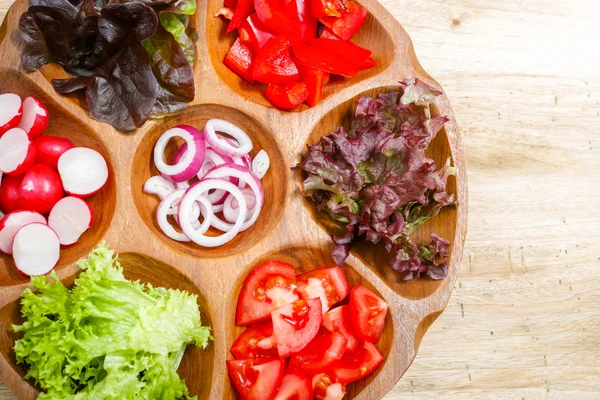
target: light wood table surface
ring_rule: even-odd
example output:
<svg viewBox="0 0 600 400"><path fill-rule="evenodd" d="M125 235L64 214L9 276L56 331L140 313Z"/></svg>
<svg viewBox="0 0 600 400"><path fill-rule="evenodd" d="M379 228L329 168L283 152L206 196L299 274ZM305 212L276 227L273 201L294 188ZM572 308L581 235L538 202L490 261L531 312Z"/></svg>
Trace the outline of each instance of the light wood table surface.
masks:
<svg viewBox="0 0 600 400"><path fill-rule="evenodd" d="M426 335L413 365L386 399L528 399L600 399L600 22L600 0L381 0L411 35L422 66L444 87L452 103L462 133L467 161L470 199L468 235L460 275L448 307ZM0 21L13 1L0 0ZM0 384L0 399L14 399L13 395Z"/></svg>

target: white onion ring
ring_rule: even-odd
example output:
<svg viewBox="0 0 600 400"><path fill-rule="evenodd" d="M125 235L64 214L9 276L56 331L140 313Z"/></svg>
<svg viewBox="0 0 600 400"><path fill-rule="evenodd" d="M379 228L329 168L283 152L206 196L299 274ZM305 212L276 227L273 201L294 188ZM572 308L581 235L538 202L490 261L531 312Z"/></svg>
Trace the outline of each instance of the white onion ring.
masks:
<svg viewBox="0 0 600 400"><path fill-rule="evenodd" d="M205 126L204 133L206 140L214 149L223 154L229 156L242 156L249 153L253 147L252 141L248 135L237 126L227 121L219 119L210 119ZM229 141L218 137L216 131L222 132L234 138L238 143L238 147L233 146Z"/></svg>
<svg viewBox="0 0 600 400"><path fill-rule="evenodd" d="M223 204L223 216L227 222L232 223L237 220L239 213L239 204L233 196L229 195ZM256 197L251 188L245 188L240 190L244 194L247 204L248 211L252 211L256 205Z"/></svg>
<svg viewBox="0 0 600 400"><path fill-rule="evenodd" d="M240 189L230 182L220 179L213 179L205 178L191 186L181 200L179 214L179 218L183 232L194 242L199 245L205 247L215 247L220 246L230 241L240 232L245 220L247 212L246 209L246 201L244 196ZM216 237L210 237L198 232L194 230L190 218L191 206L202 194L207 192L212 189L222 189L232 194L240 204L240 215L235 223L228 232ZM212 212L206 209L208 213Z"/></svg>
<svg viewBox="0 0 600 400"><path fill-rule="evenodd" d="M175 182L183 182L188 180L198 173L204 161L206 150L206 145L204 137L198 130L192 127L184 125L179 125L164 132L155 144L154 151L154 162L156 167L161 174L167 175ZM169 140L175 137L180 137L185 140L187 146L184 155L172 165L167 165L164 160L164 153ZM179 152L183 149L180 148Z"/></svg>
<svg viewBox="0 0 600 400"><path fill-rule="evenodd" d="M177 232L168 221L167 218L170 210L174 209L175 203L184 197L185 197L186 191L182 189L175 191L168 196L160 203L156 213L157 222L162 231L171 239L181 242L189 242L190 238L184 233ZM198 230L203 235L210 227L213 216L210 204L205 198L199 197L197 200L204 203L208 211L202 213L204 220ZM188 205L190 212L187 216L187 218L191 218L191 211L193 204ZM190 226L195 231L192 226L192 222L188 220L187 222ZM179 209L181 212L181 201L180 203Z"/></svg>
<svg viewBox="0 0 600 400"><path fill-rule="evenodd" d="M157 175L158 176L153 176L146 181L143 187L143 192L156 195L162 200L170 194L176 190L175 185L170 181L161 176Z"/></svg>
<svg viewBox="0 0 600 400"><path fill-rule="evenodd" d="M260 150L259 152L252 161L251 165L251 169L254 174L260 179L264 177L270 166L270 159L266 151Z"/></svg>

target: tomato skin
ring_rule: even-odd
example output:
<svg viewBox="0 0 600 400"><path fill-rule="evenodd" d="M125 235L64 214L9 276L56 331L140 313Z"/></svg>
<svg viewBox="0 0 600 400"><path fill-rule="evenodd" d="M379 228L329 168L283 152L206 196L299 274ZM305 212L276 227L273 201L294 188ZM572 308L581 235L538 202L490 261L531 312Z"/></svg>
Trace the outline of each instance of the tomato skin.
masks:
<svg viewBox="0 0 600 400"><path fill-rule="evenodd" d="M288 369L285 373L282 380L281 386L274 400L312 400L313 396L312 384L310 379L304 374L296 370Z"/></svg>
<svg viewBox="0 0 600 400"><path fill-rule="evenodd" d="M290 264L279 261L268 261L253 269L244 281L238 300L236 316L236 324L246 326L269 320L271 316L271 312L284 305L299 299L298 295L295 292L296 280L294 267Z"/></svg>
<svg viewBox="0 0 600 400"><path fill-rule="evenodd" d="M342 269L337 266L333 267L318 268L299 275L295 278L297 279L298 290L302 295L304 299L316 298L317 297L321 299L323 313L327 312L332 306L346 298L350 290L349 284Z"/></svg>
<svg viewBox="0 0 600 400"><path fill-rule="evenodd" d="M275 396L281 384L283 376L285 365L284 361L276 359L265 359L261 360L251 359L246 360L227 360L227 367L230 378L236 388L244 400L272 400Z"/></svg>
<svg viewBox="0 0 600 400"><path fill-rule="evenodd" d="M273 327L272 322L268 321L248 328L236 339L231 348L231 352L236 359L267 358L277 358L278 356L277 350L275 345L270 348L263 348L258 344L265 339L268 341L273 335Z"/></svg>
<svg viewBox="0 0 600 400"><path fill-rule="evenodd" d="M313 376L312 383L314 399L319 400L341 400L344 398L346 391L346 386L340 383L333 383L331 377L325 373L321 373Z"/></svg>
<svg viewBox="0 0 600 400"><path fill-rule="evenodd" d="M373 343L377 343L385 326L385 319L389 307L385 301L368 289L362 285L358 285L353 288L350 295L350 299L349 303L351 318L358 336L366 341Z"/></svg>
<svg viewBox="0 0 600 400"><path fill-rule="evenodd" d="M300 351L310 343L317 334L320 328L322 321L321 304L320 299L312 299L308 300L299 300L295 302L284 306L272 312L272 317L275 340L276 340L278 353L280 358L284 358Z"/></svg>
<svg viewBox="0 0 600 400"><path fill-rule="evenodd" d="M367 341L363 341L354 352L345 354L342 358L331 365L330 370L333 378L338 382L346 384L362 379L372 373L385 359L378 350L375 345Z"/></svg>
<svg viewBox="0 0 600 400"><path fill-rule="evenodd" d="M289 367L299 370L310 375L314 375L324 371L335 361L341 359L346 349L347 340L342 334L335 332L332 333L325 330L317 335L306 347L296 354L291 357Z"/></svg>
<svg viewBox="0 0 600 400"><path fill-rule="evenodd" d="M344 336L347 340L347 344L346 351L351 352L356 349L360 341L353 324L350 312L350 308L349 305L342 305L327 312L323 317L323 326L328 330L332 332L338 332Z"/></svg>

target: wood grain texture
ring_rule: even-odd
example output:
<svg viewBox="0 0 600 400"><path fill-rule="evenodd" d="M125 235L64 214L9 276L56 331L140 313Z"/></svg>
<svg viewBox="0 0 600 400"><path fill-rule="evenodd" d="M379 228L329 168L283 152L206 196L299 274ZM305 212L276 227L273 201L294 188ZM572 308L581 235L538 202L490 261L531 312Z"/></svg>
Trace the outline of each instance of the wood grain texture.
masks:
<svg viewBox="0 0 600 400"><path fill-rule="evenodd" d="M484 399L600 399L600 340L597 333L600 328L600 202L596 193L600 183L600 135L600 74L597 51L599 2L590 0L381 0L410 34L423 67L443 85L460 124L467 161L470 194L469 227L463 262L450 303L425 336L414 363L386 399ZM0 0L0 9L7 9L11 0ZM15 399L5 388L0 398Z"/></svg>

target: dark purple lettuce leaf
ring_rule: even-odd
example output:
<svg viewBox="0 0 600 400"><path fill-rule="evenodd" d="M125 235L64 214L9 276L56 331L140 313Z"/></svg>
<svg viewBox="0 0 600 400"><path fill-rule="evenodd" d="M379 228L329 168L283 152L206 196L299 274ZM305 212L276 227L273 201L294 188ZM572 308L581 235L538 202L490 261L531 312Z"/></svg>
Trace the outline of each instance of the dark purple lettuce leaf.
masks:
<svg viewBox="0 0 600 400"><path fill-rule="evenodd" d="M442 279L447 272L447 266L439 259L447 256L447 242L435 235L429 246L417 246L410 241L410 233L434 216L444 207L454 205L454 196L446 192L447 177L456 173L449 162L439 170L435 162L424 155L426 149L447 120L444 116L432 117L430 106L440 93L417 79L401 83L400 92L391 91L374 98L367 96L360 98L349 132L341 126L308 148L306 156L299 166L305 174L304 192L316 205L317 209L325 212L334 220L345 225L347 234L332 237L335 244L332 254L336 263L343 264L356 237L360 236L372 243L383 241L392 258L389 264L402 275L402 279L413 279L425 274L434 279Z"/></svg>

